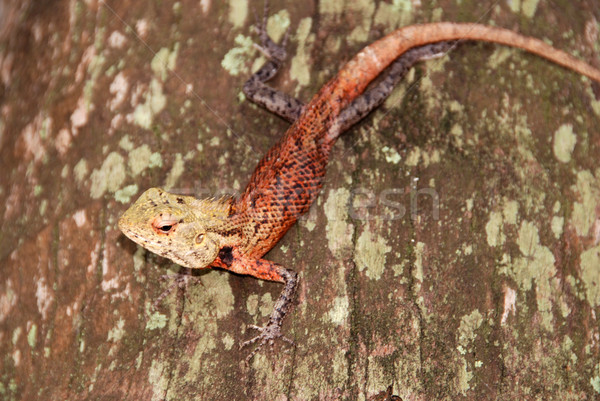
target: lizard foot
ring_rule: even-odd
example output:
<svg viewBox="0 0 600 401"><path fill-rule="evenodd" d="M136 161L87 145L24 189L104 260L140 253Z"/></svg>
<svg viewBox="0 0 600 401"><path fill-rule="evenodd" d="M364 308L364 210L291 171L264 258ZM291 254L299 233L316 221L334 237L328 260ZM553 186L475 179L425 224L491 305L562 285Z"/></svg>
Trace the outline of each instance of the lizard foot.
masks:
<svg viewBox="0 0 600 401"><path fill-rule="evenodd" d="M153 308L156 309L163 299L171 293L176 287L179 289L186 289L191 282L195 284L201 281L198 277L192 275L188 268L183 271L185 272L179 272L175 274L167 274L160 276L160 281L170 281L169 285L157 298L153 303Z"/></svg>
<svg viewBox="0 0 600 401"><path fill-rule="evenodd" d="M264 1L264 7L263 16L261 20L257 17L255 10L254 12L257 23L253 30L259 35L260 41L260 45L255 43L254 47L262 53L270 60L280 63L286 60L286 52L285 47L287 42L289 31L289 27L286 31L281 44L275 43L270 37L267 32L267 24L269 8L268 1Z"/></svg>
<svg viewBox="0 0 600 401"><path fill-rule="evenodd" d="M272 347L276 338L280 338L288 343L293 346L295 345L292 340L282 335L281 330L281 325L275 322L270 321L265 327L262 327L254 325L249 325L248 327L255 330L259 331L260 334L249 340L242 343L240 349L250 344L258 343L254 350L250 353L246 359L247 364L253 357L261 348L267 344Z"/></svg>

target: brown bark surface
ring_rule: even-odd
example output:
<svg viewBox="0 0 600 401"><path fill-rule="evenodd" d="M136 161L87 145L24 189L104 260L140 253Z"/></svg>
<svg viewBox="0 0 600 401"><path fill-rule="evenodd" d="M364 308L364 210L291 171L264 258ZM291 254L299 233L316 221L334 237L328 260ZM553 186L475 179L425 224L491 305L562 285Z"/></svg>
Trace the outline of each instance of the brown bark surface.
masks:
<svg viewBox="0 0 600 401"><path fill-rule="evenodd" d="M386 103L336 144L323 192L307 216L266 256L301 273L297 304L284 323L284 332L296 342L293 348L282 342L258 353L248 366L244 361L249 351L238 346L254 334L246 326L264 323L281 286L219 271L201 271L198 284L172 293L154 310L152 304L168 285L159 278L178 267L138 248L115 227L119 215L147 187L161 186L180 193L206 196L241 191L260 157L286 129L286 123L244 100L240 89L259 55L251 45L252 8L262 10L262 2L148 1L57 0L52 2L4 2L0 12L0 199L0 398L8 400L244 400L365 400L389 388L405 400L524 399L594 400L600 398L600 99L597 85L534 56L488 44L464 44L447 57L417 67ZM598 66L600 8L596 1L461 2L362 2L327 1L290 5L271 1L273 34L290 22L289 60L276 85L306 101L357 49L401 25L439 20L490 23L543 39Z"/></svg>

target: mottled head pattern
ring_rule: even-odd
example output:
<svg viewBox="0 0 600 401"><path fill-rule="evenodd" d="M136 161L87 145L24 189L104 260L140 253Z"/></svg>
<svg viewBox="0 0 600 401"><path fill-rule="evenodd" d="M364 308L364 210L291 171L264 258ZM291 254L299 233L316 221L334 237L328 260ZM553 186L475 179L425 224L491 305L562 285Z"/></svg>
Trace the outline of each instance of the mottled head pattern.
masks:
<svg viewBox="0 0 600 401"><path fill-rule="evenodd" d="M181 265L190 268L203 268L209 266L217 257L220 249L227 244L222 234L222 228L229 226L228 219L231 214L232 202L231 198L219 199L200 199L168 193L158 188L152 188L144 192L140 197L120 218L118 224L119 228L127 237L149 250L161 256L168 258Z"/></svg>

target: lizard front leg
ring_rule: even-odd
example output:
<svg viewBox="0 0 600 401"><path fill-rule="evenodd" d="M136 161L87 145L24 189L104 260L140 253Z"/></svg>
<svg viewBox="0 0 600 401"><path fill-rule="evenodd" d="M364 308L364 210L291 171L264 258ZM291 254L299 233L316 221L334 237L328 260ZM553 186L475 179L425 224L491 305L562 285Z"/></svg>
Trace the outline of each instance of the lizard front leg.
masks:
<svg viewBox="0 0 600 401"><path fill-rule="evenodd" d="M281 326L285 315L289 312L297 286L298 280L297 273L272 262L264 260L259 260L271 264L270 269L277 268L279 276L284 279L284 288L276 302L270 315L267 325L263 327L252 325L249 327L259 331L260 334L249 340L242 343L240 348L255 343L259 344L247 357L248 362L261 347L268 343L272 345L275 339L281 338L293 345L293 341L281 334Z"/></svg>
<svg viewBox="0 0 600 401"><path fill-rule="evenodd" d="M284 317L290 309L297 286L298 280L297 273L278 264L268 260L262 259L254 259L244 256L236 248L223 248L220 253L219 257L214 265L238 274L249 275L263 280L280 282L284 284L284 288L276 302L269 318L267 325L263 327L253 325L248 326L259 331L259 335L249 340L242 343L241 347L255 343L259 344L247 357L248 362L261 347L268 343L272 345L275 339L281 338L291 343L293 342L281 334L281 327Z"/></svg>

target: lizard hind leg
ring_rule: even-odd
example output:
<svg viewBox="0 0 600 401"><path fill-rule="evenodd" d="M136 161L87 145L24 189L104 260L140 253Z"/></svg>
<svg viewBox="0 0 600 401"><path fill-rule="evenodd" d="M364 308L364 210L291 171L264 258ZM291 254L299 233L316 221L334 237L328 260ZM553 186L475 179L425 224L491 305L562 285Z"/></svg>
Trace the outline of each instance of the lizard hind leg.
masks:
<svg viewBox="0 0 600 401"><path fill-rule="evenodd" d="M292 122L298 118L304 107L303 102L293 96L277 90L265 84L275 76L283 64L286 58L286 54L285 47L287 40L289 29L286 33L283 40L280 44L275 43L269 36L266 29L268 10L268 2L265 2L264 14L262 20L257 19L257 25L255 29L259 37L261 44L254 46L268 58L263 66L247 80L243 87L243 91L248 99L286 120Z"/></svg>
<svg viewBox="0 0 600 401"><path fill-rule="evenodd" d="M330 131L327 136L327 140L331 141L337 139L338 135L344 132L367 115L384 102L398 83L406 74L413 65L419 62L436 58L442 57L456 46L456 41L449 41L430 44L414 48L407 51L398 58L382 73L383 79L366 90L362 95L358 97L340 113L339 122L336 129Z"/></svg>

